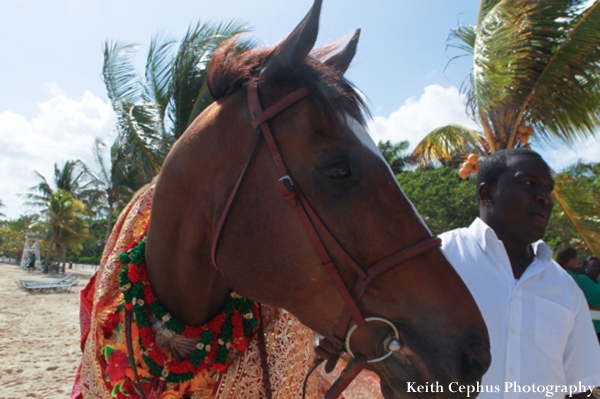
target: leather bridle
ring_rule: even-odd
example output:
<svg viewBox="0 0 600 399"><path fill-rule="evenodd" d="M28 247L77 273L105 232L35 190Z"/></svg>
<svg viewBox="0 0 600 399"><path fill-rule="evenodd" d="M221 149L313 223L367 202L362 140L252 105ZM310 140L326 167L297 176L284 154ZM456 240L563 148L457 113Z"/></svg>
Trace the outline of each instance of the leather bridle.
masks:
<svg viewBox="0 0 600 399"><path fill-rule="evenodd" d="M366 269L362 268L341 246L318 216L288 172L270 128L268 121L295 103L311 94L309 88L300 88L287 95L263 111L259 95L258 75L254 75L247 85L248 104L253 126L257 133L255 145L228 199L215 228L211 249L211 258L214 266L218 269L216 258L219 240L227 217L246 172L256 152L262 134L279 173L278 187L281 194L296 211L324 267L340 294L345 304L335 332L331 340L323 339L315 350L320 359L327 359L326 372L331 371L344 351L351 355L353 359L340 378L328 392L325 398L337 398L360 371L365 367L367 362L375 362L383 360L399 349L401 345L398 333L392 322L380 317L364 318L357 305L368 286L376 278L395 267L440 246L441 241L437 236L432 236L396 252ZM390 325L395 335L388 345L386 354L378 358L369 360L363 355L353 353L350 347L350 338L355 329L363 327L370 321L382 322ZM321 237L329 244L358 275L358 280L350 290L346 287ZM350 325L353 320L355 325Z"/></svg>

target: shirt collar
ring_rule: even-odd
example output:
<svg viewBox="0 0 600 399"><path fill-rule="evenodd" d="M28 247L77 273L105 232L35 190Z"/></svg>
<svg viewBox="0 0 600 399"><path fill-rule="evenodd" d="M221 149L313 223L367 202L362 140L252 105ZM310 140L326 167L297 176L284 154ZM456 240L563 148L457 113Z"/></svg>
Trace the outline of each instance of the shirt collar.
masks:
<svg viewBox="0 0 600 399"><path fill-rule="evenodd" d="M494 230L489 227L484 221L477 217L473 222L468 229L470 233L475 239L478 244L485 253L489 244L498 241L497 235L495 234Z"/></svg>
<svg viewBox="0 0 600 399"><path fill-rule="evenodd" d="M487 225L484 221L477 217L473 222L468 229L470 233L484 252L486 252L488 246L500 240L492 228ZM543 261L550 261L552 258L552 250L541 240L531 244L536 258Z"/></svg>

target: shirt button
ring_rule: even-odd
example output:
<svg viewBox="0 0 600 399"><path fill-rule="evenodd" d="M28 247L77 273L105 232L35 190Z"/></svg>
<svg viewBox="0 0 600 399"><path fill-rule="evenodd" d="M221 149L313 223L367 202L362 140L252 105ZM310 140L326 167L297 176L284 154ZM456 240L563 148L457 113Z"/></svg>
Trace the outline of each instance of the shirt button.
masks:
<svg viewBox="0 0 600 399"><path fill-rule="evenodd" d="M511 327L510 329L510 333L514 333L515 332L514 328Z"/></svg>
<svg viewBox="0 0 600 399"><path fill-rule="evenodd" d="M513 374L514 372L514 370L511 366L509 370L510 374Z"/></svg>

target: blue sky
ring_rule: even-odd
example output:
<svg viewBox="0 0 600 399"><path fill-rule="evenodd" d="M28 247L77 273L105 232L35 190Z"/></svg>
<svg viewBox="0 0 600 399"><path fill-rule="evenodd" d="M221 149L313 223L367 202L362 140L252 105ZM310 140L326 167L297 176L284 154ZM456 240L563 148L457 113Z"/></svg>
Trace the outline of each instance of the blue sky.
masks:
<svg viewBox="0 0 600 399"><path fill-rule="evenodd" d="M92 166L91 146L96 136L110 143L114 137L115 118L109 105L100 75L102 64L102 45L107 39L141 44L140 67L151 36L160 30L179 40L190 24L199 21L225 21L233 19L246 22L252 27L251 36L264 44L274 43L290 32L310 8L312 0L249 0L193 1L174 0L167 2L134 0L97 2L76 0L4 0L0 17L0 199L8 206L0 211L12 218L27 211L18 195L37 183L33 169L50 178L54 162L61 164L69 159L80 158ZM347 75L368 97L374 117L372 131L374 137L393 141L408 140L414 145L433 128L448 123L472 124L466 116L459 89L470 69L470 59L464 58L447 64L456 51L446 50L447 34L460 23L475 23L480 2L473 0L428 0L418 1L392 0L324 0L318 44L328 43L352 34L357 27L362 29L358 52ZM579 145L575 151L559 146L542 148L543 153L553 168L561 169L581 158L587 161L600 161L600 140L591 140Z"/></svg>

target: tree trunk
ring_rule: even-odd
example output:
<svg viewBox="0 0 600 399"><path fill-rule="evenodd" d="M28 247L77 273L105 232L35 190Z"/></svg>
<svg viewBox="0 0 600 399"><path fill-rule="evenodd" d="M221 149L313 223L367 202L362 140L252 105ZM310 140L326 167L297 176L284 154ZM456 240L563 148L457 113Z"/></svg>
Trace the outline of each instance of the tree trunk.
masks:
<svg viewBox="0 0 600 399"><path fill-rule="evenodd" d="M61 253L62 251L62 262L61 273L63 274L65 273L66 265L66 246L63 245L62 248Z"/></svg>
<svg viewBox="0 0 600 399"><path fill-rule="evenodd" d="M52 247L54 244L55 239L56 235L56 230L53 228L51 239L45 256L43 272L47 274L49 271L50 254L51 254Z"/></svg>

